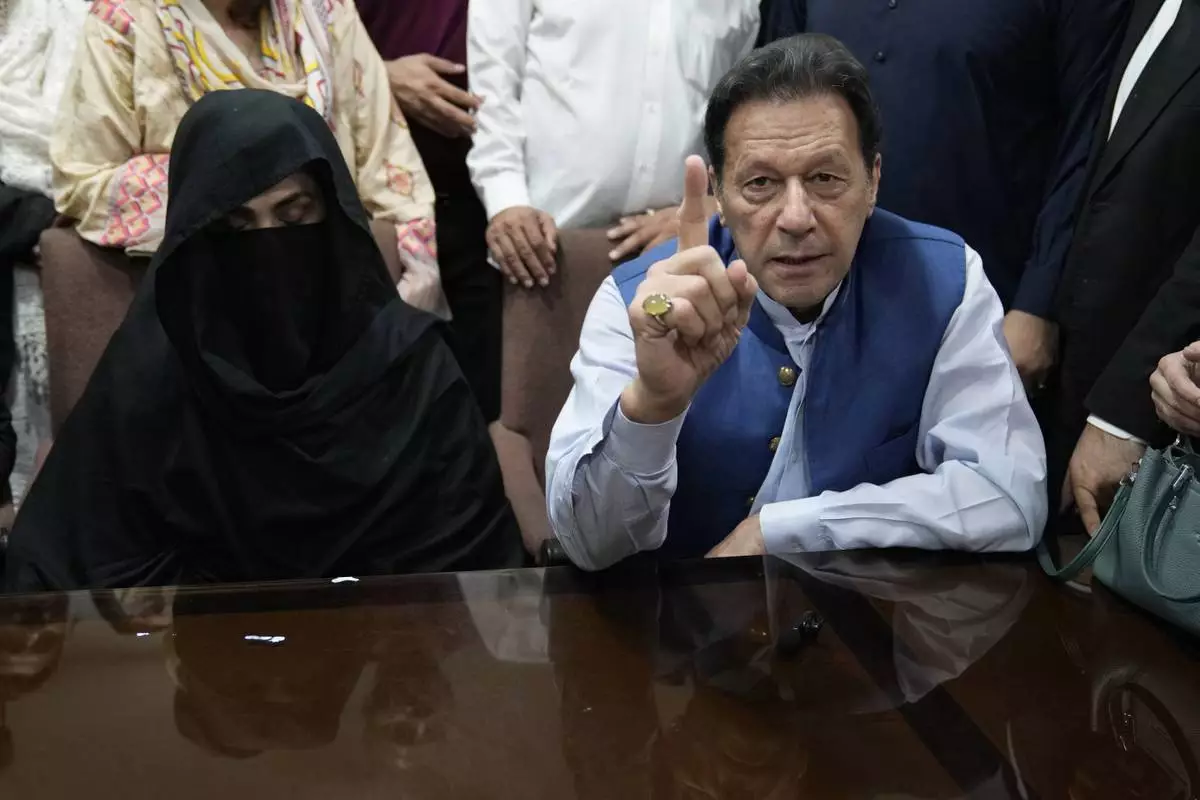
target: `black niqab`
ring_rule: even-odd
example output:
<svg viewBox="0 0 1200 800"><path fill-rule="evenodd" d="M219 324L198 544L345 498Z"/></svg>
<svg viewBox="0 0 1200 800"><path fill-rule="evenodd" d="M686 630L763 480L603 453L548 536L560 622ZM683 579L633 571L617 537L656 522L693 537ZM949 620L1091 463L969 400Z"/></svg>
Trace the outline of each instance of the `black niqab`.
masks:
<svg viewBox="0 0 1200 800"><path fill-rule="evenodd" d="M187 113L177 133L171 158L167 233L126 319L115 335L24 505L10 540L5 588L14 591L306 578L519 566L525 557L483 421L432 317L404 304L395 293L335 139L319 115L298 102L271 92L243 90L207 94ZM302 170L314 176L324 195L327 218L317 225L232 234L217 223L243 204Z"/></svg>
<svg viewBox="0 0 1200 800"><path fill-rule="evenodd" d="M345 346L326 336L330 314L325 301L334 284L337 263L327 247L327 226L323 223L213 235L212 258L208 268L187 270L189 301L179 312L192 314L192 328L201 357L210 370L233 369L262 384L270 392L297 390L310 375L322 375L341 356Z"/></svg>

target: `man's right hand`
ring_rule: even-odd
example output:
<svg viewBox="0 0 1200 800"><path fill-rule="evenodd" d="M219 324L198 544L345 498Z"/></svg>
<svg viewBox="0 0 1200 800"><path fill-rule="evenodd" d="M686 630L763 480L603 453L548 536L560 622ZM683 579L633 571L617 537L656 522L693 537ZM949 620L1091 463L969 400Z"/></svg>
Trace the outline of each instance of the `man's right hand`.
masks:
<svg viewBox="0 0 1200 800"><path fill-rule="evenodd" d="M493 217L487 229L486 240L492 256L504 275L511 283L533 288L535 283L543 287L548 286L551 278L556 273L557 231L553 217L546 213L530 207L519 206L506 209Z"/></svg>
<svg viewBox="0 0 1200 800"><path fill-rule="evenodd" d="M630 421L642 424L659 424L675 418L684 412L702 385L732 354L748 319L759 286L742 261L736 261L727 268L715 250L708 246L708 220L704 204L707 188L707 175L703 160L693 155L687 161L684 199L679 212L679 253L650 267L628 311L635 342L638 375L621 396L621 410ZM670 299L671 310L659 317L650 316L643 307L648 297L661 294Z"/></svg>
<svg viewBox="0 0 1200 800"><path fill-rule="evenodd" d="M1067 487L1089 535L1094 536L1102 524L1103 517L1109 509L1121 482L1145 453L1146 446L1136 441L1123 439L1108 433L1089 423L1081 434L1069 464L1067 479Z"/></svg>
<svg viewBox="0 0 1200 800"><path fill-rule="evenodd" d="M469 137L475 132L476 124L471 112L478 110L483 99L453 85L442 76L465 74L466 67L429 54L418 54L398 59L386 64L392 92L406 117L413 119L448 138Z"/></svg>
<svg viewBox="0 0 1200 800"><path fill-rule="evenodd" d="M1153 401L1159 418L1177 432L1190 436L1200 436L1200 380L1200 342L1194 342L1183 350L1163 357L1160 361L1150 380Z"/></svg>

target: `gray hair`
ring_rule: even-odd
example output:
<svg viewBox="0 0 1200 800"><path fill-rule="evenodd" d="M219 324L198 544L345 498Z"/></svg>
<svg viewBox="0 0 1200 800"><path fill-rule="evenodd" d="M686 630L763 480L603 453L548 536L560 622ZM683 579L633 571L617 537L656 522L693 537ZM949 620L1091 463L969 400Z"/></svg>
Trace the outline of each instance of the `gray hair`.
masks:
<svg viewBox="0 0 1200 800"><path fill-rule="evenodd" d="M822 34L802 34L775 42L750 53L723 77L711 94L705 118L704 137L711 164L719 183L726 160L725 134L729 120L740 106L756 101L789 102L823 94L839 95L848 103L856 119L862 154L869 170L873 169L882 137L882 122L870 89L868 71L838 39Z"/></svg>

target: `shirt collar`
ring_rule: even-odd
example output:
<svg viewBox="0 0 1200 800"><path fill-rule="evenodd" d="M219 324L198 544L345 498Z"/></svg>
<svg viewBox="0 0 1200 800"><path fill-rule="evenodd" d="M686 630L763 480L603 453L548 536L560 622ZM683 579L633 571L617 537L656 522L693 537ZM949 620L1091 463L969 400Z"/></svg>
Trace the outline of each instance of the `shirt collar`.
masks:
<svg viewBox="0 0 1200 800"><path fill-rule="evenodd" d="M821 312L815 321L808 323L802 323L798 321L789 309L772 299L760 288L757 298L774 325L785 335L807 334L816 329L825 319L837 298L844 282L844 278L825 299Z"/></svg>

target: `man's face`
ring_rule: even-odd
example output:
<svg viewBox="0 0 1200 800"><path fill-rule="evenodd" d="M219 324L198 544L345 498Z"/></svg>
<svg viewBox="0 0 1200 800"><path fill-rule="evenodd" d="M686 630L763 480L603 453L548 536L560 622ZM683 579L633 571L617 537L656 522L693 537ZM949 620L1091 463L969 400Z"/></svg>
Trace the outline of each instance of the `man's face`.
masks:
<svg viewBox="0 0 1200 800"><path fill-rule="evenodd" d="M825 94L788 102L757 101L743 105L732 116L725 132L726 160L716 196L721 213L748 268L768 296L800 315L818 308L849 271L864 226L875 205L880 172L880 159L868 170L861 153L857 122L849 105L839 95Z"/></svg>
<svg viewBox="0 0 1200 800"><path fill-rule="evenodd" d="M242 231L314 224L324 221L326 215L324 202L321 190L315 179L306 172L299 172L287 178L228 214L225 220L226 227L235 231Z"/></svg>

